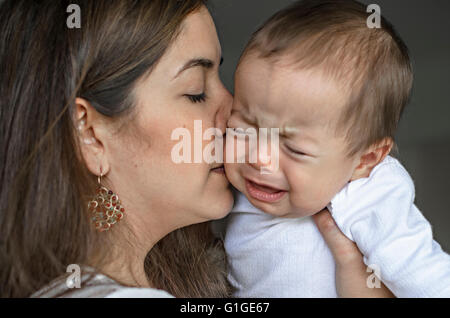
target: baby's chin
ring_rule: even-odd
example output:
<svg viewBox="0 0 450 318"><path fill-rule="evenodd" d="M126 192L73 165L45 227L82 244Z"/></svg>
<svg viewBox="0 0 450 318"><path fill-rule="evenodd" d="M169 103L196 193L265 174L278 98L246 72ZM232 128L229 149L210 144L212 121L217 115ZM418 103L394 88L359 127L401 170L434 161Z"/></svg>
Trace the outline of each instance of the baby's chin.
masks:
<svg viewBox="0 0 450 318"><path fill-rule="evenodd" d="M256 202L247 196L247 199L256 207L265 213L266 213L275 217L288 218L299 218L308 217L314 215L316 212L295 208L294 208L289 205L277 204L279 205Z"/></svg>
<svg viewBox="0 0 450 318"><path fill-rule="evenodd" d="M286 218L299 218L308 217L313 215L318 212L316 212L310 209L304 208L293 207L290 203L289 198L289 193L279 202L271 203L260 201L256 199L249 195L244 187L242 190L237 188L240 192L244 194L250 203L257 208L267 214L271 215L275 217Z"/></svg>

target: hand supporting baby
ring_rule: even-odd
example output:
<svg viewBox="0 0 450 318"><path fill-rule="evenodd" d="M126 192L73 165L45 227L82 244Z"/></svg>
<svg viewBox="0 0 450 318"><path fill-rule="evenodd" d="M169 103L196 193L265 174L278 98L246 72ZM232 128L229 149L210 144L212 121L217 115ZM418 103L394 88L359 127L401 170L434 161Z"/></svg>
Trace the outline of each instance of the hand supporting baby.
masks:
<svg viewBox="0 0 450 318"><path fill-rule="evenodd" d="M363 256L354 242L350 240L340 231L328 210L326 209L313 216L313 219L331 251L336 263L336 286L339 297L346 298L382 298L395 297L383 283L381 283L381 288L367 288L367 282L368 276L367 267L363 261Z"/></svg>

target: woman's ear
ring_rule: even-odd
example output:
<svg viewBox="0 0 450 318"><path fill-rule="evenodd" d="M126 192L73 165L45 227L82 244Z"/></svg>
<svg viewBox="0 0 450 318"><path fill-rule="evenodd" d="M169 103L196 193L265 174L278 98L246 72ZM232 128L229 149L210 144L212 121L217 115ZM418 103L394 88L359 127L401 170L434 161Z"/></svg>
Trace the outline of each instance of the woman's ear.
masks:
<svg viewBox="0 0 450 318"><path fill-rule="evenodd" d="M363 178L369 177L370 174L373 168L385 159L387 155L391 152L394 143L392 138L386 138L381 141L373 145L367 150L360 155L359 164L355 169L351 179L351 181Z"/></svg>
<svg viewBox="0 0 450 318"><path fill-rule="evenodd" d="M103 126L104 122L102 121L101 116L92 106L88 101L82 98L76 98L75 103L75 126L77 128L81 151L84 160L88 168L96 176L105 175L109 172L109 163L106 154L104 144L104 131Z"/></svg>

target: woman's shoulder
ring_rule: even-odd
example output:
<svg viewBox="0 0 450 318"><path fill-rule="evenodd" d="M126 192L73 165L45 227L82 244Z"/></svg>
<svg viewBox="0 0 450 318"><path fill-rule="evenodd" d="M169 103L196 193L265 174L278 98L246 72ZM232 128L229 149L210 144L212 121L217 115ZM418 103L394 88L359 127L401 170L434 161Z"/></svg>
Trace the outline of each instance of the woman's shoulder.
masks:
<svg viewBox="0 0 450 318"><path fill-rule="evenodd" d="M174 297L162 290L150 288L142 288L123 286L109 277L97 272L91 268L83 268L83 274L80 281L80 288L77 288L73 282L66 276L58 278L43 288L36 292L30 297L34 298L172 298Z"/></svg>

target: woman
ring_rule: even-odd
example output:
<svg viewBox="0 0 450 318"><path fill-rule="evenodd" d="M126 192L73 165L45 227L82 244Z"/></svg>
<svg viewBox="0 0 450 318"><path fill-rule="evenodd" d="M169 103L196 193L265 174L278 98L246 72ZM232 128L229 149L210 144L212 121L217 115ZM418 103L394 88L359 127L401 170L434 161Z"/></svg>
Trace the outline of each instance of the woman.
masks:
<svg viewBox="0 0 450 318"><path fill-rule="evenodd" d="M215 243L206 221L222 218L230 211L233 201L222 167L205 163L176 165L171 158L171 150L176 142L171 140L171 132L182 126L193 132L193 120L202 120L203 130L214 126L224 131L232 98L220 81L218 71L221 60L221 49L212 19L202 0L106 1L77 0L81 10L81 28L67 28L67 9L72 1L42 1L8 0L2 4L0 14L1 131L0 254L0 297L108 296L113 297L145 296L164 297L169 295L156 289L162 289L177 297L228 296L229 292L223 267L224 260L216 256L220 246ZM328 215L322 213L317 220L336 257L342 295L366 296L364 269L361 256L353 244L342 237ZM65 275L68 264L78 264L89 277L83 280L81 289L67 289ZM355 271L361 274L356 281L350 281L347 276ZM373 296L385 295L386 290L375 290ZM108 203L115 203L110 216Z"/></svg>

